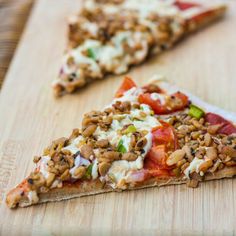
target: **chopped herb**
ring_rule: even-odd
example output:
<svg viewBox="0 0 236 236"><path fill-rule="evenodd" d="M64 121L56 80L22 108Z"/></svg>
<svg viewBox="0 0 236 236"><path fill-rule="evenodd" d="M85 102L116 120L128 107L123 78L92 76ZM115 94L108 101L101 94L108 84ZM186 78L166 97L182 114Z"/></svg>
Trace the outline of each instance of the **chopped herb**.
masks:
<svg viewBox="0 0 236 236"><path fill-rule="evenodd" d="M198 119L199 119L203 116L204 116L205 113L204 112L202 109L192 104L190 106L189 115Z"/></svg>
<svg viewBox="0 0 236 236"><path fill-rule="evenodd" d="M124 153L128 152L127 151L124 145L123 144L123 140L121 139L118 144L117 148L118 152Z"/></svg>
<svg viewBox="0 0 236 236"><path fill-rule="evenodd" d="M92 174L92 170L93 164L90 164L87 169L85 175L86 178L89 179L91 178Z"/></svg>
<svg viewBox="0 0 236 236"><path fill-rule="evenodd" d="M122 133L124 134L127 134L136 132L136 127L133 125L128 126Z"/></svg>
<svg viewBox="0 0 236 236"><path fill-rule="evenodd" d="M96 54L94 50L95 49L89 48L88 47L87 52L88 57L92 58L92 59L96 60Z"/></svg>

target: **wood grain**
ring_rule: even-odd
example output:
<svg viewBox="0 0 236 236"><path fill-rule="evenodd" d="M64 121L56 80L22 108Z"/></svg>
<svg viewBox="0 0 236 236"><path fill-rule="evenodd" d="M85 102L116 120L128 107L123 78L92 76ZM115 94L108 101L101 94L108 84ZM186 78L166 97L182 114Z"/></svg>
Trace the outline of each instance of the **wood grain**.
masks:
<svg viewBox="0 0 236 236"><path fill-rule="evenodd" d="M0 0L0 23L1 21L0 28L0 88L3 82L8 68L14 53L16 47L19 41L23 30L28 18L31 8L33 4L33 0Z"/></svg>
<svg viewBox="0 0 236 236"><path fill-rule="evenodd" d="M50 85L53 78L57 75L66 42L66 16L77 11L79 7L79 1L69 0L39 0L36 4L34 10L10 68L0 96L0 148L1 157L0 168L0 192L2 200L7 190L16 184L29 173L33 166L32 159L33 155L41 153L43 149L51 140L63 136L68 136L73 128L79 127L83 113L90 110L101 108L110 101L114 92L121 81L122 76L112 78L93 84L74 95L69 95L59 99L54 99ZM234 178L230 180L215 181L202 184L196 189L190 189L183 185L149 189L120 193L112 193L81 198L62 202L45 204L18 210L9 210L3 201L0 206L0 235L112 235L200 235L234 235L236 230L236 182ZM236 47L236 1L229 1L230 9L225 19L205 29L182 42L172 50L152 59L147 63L133 69L129 74L140 84L144 84L153 74L158 73L164 74L177 85L186 89L209 102L232 111L236 111L235 103L236 97L235 63Z"/></svg>

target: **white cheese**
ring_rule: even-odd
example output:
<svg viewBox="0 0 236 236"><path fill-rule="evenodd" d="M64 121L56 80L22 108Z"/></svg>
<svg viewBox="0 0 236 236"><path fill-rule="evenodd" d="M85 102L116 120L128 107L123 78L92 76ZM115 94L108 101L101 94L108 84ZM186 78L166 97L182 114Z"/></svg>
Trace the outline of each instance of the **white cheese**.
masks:
<svg viewBox="0 0 236 236"><path fill-rule="evenodd" d="M92 11L96 8L96 4L94 0L88 0L84 2L84 5L85 9L90 10L88 11Z"/></svg>
<svg viewBox="0 0 236 236"><path fill-rule="evenodd" d="M38 196L36 191L29 191L27 196L28 198L30 203L33 204L38 202L39 200Z"/></svg>
<svg viewBox="0 0 236 236"><path fill-rule="evenodd" d="M96 131L94 132L94 136L96 136L98 140L107 139L108 139L109 142L113 145L117 145L119 141L119 137L117 135L117 131L115 130L111 130L111 129L107 131L104 131L99 128L101 127L97 127Z"/></svg>
<svg viewBox="0 0 236 236"><path fill-rule="evenodd" d="M114 59L122 56L124 53L123 49L121 47L117 47L110 45L106 45L108 46L103 46L99 52L98 58L100 63L100 64L104 65L108 68L106 69L112 69L109 67L112 67L115 62Z"/></svg>
<svg viewBox="0 0 236 236"><path fill-rule="evenodd" d="M118 33L112 38L112 42L118 47L120 47L121 43L126 40L130 40L132 36L132 33L129 31L123 31Z"/></svg>
<svg viewBox="0 0 236 236"><path fill-rule="evenodd" d="M49 174L48 169L47 171L48 166L47 164L50 159L51 159L50 156L42 156L40 161L38 165L39 165L39 169L42 174L45 178L46 179L48 178Z"/></svg>
<svg viewBox="0 0 236 236"><path fill-rule="evenodd" d="M158 31L157 28L158 30L158 25L157 24L150 21L151 20L144 19L140 19L140 21L139 21L142 25L146 26L152 31L154 35L156 35Z"/></svg>
<svg viewBox="0 0 236 236"><path fill-rule="evenodd" d="M199 171L199 166L206 161L203 159L199 159L196 157L195 157L190 164L189 167L186 168L184 172L184 173L187 177L188 179L189 177L189 175L195 171L197 174Z"/></svg>
<svg viewBox="0 0 236 236"><path fill-rule="evenodd" d="M109 4L110 5L106 4L108 5L104 5L103 10L106 12L104 13L111 14L115 14L118 10L117 6L116 6Z"/></svg>
<svg viewBox="0 0 236 236"><path fill-rule="evenodd" d="M150 115L152 110L151 110L150 106L145 104L141 104L140 107L142 111L149 115Z"/></svg>
<svg viewBox="0 0 236 236"><path fill-rule="evenodd" d="M155 117L151 116L145 116L147 117L143 120L135 120L134 119L133 124L136 128L136 129L141 130L145 130L150 131L153 129L151 128L157 127L162 125L160 123Z"/></svg>
<svg viewBox="0 0 236 236"><path fill-rule="evenodd" d="M89 31L93 36L96 36L98 32L98 25L94 23L89 22L85 22L85 23L81 25L82 28Z"/></svg>
<svg viewBox="0 0 236 236"><path fill-rule="evenodd" d="M122 3L122 8L126 9L130 9L135 10L140 13L140 17L144 18L154 12L159 14L160 15L168 16L175 15L179 12L178 8L177 7L173 5L173 0L169 1L168 0L162 1L158 1L142 0L136 1L138 0L127 0L129 1L125 1L123 5Z"/></svg>
<svg viewBox="0 0 236 236"><path fill-rule="evenodd" d="M150 95L152 100L159 100L162 106L163 105L166 103L166 95L157 93L151 93L151 95Z"/></svg>
<svg viewBox="0 0 236 236"><path fill-rule="evenodd" d="M79 136L73 140L71 144L61 149L63 150L67 150L71 152L73 154L77 153L79 150L80 143L84 141L84 140L83 136Z"/></svg>
<svg viewBox="0 0 236 236"><path fill-rule="evenodd" d="M139 16L140 19L145 19L152 13L157 13L158 15L165 16L170 16L177 15L181 13L182 15L182 12L178 7L174 5L175 0L137 0L126 0L121 4L117 5L113 4L106 4L102 6L103 11L107 14L113 14L124 11L128 10L132 10L137 12ZM91 0L87 0L85 4L85 8L91 11L93 11L96 7L100 5L100 4L95 3L97 2Z"/></svg>
<svg viewBox="0 0 236 236"><path fill-rule="evenodd" d="M93 163L91 175L92 175L92 179L96 179L98 176L98 162L96 158L95 161Z"/></svg>
<svg viewBox="0 0 236 236"><path fill-rule="evenodd" d="M152 146L152 135L150 131L145 137L147 140L147 142L143 149L144 149L144 153L141 155L145 155L143 156L145 157L147 153L148 153Z"/></svg>
<svg viewBox="0 0 236 236"><path fill-rule="evenodd" d="M80 51L81 50L73 50L71 53L71 55L74 59L76 64L88 64L90 66L93 71L100 72L100 68L96 62L95 63L94 59L88 57L83 55Z"/></svg>
<svg viewBox="0 0 236 236"><path fill-rule="evenodd" d="M135 161L128 161L124 160L114 161L111 166L108 172L108 176L110 175L114 178L115 178L117 184L122 180L127 178L127 176L129 173L129 171L138 170L143 168L143 159L140 155ZM115 187L115 185L112 186Z"/></svg>
<svg viewBox="0 0 236 236"><path fill-rule="evenodd" d="M128 153L129 150L129 147L131 139L129 136L125 135L124 134L121 138L122 142L123 140L123 145Z"/></svg>
<svg viewBox="0 0 236 236"><path fill-rule="evenodd" d="M114 99L112 104L115 104L116 101L122 101L120 102L128 101L132 103L138 102L138 99L139 95L143 93L143 90L140 88L139 88L134 87L130 89L124 93L122 97L115 99Z"/></svg>
<svg viewBox="0 0 236 236"><path fill-rule="evenodd" d="M79 148L73 143L63 148L62 150L67 150L71 152L73 154L77 153L79 150Z"/></svg>

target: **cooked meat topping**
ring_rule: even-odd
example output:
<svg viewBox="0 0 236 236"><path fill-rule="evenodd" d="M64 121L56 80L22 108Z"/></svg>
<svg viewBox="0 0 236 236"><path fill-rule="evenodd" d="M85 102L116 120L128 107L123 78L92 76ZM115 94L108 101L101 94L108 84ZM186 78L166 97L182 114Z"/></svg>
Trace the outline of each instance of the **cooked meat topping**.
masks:
<svg viewBox="0 0 236 236"><path fill-rule="evenodd" d="M176 134L178 138L179 149L169 154L167 161L167 165L176 165L177 168L176 173L184 173L187 177L191 179L193 173L200 174L202 177L207 171L212 173L226 166L236 166L236 135L230 135L218 134L217 131L221 125L211 125L202 118L198 120L189 116L185 111L174 116L166 117L164 118L172 124L175 129ZM197 180L190 182L189 186L197 186L196 181Z"/></svg>
<svg viewBox="0 0 236 236"><path fill-rule="evenodd" d="M142 62L150 55L155 54L171 46L182 37L186 34L186 23L184 18L179 16L179 10L172 4L167 4L162 1L153 1L153 8L146 5L150 4L142 0L138 6L134 1L126 0L118 3L106 1L99 2L87 1L84 7L78 15L71 17L69 24L69 47L63 61L63 65L58 76L53 85L55 90L56 95L60 95L63 91L72 92L78 88L93 80L103 78L107 73L120 74L126 72L130 66L138 64ZM171 14L168 13L169 9Z"/></svg>

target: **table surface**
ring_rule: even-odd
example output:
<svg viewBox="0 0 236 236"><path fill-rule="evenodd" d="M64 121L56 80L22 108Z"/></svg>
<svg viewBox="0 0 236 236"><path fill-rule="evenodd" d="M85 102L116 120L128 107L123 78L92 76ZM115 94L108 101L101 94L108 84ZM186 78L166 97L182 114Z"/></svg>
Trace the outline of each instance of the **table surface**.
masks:
<svg viewBox="0 0 236 236"><path fill-rule="evenodd" d="M41 235L54 235L86 233L93 235L101 235L114 233L118 235L127 234L166 235L170 234L179 235L188 234L233 235L236 230L236 179L221 180L202 183L198 189L189 189L185 185L146 189L119 193L111 193L92 196L55 203L44 204L32 207L14 210L9 210L3 200L6 192L28 174L33 167L32 157L42 152L43 148L56 138L69 135L72 129L80 126L82 114L93 109L100 109L110 101L117 87L121 82L122 76L110 76L105 80L94 83L76 94L54 99L50 83L56 76L60 67L61 59L66 43L66 17L78 10L80 1L70 0L38 0L35 5L28 24L12 62L0 95L0 195L1 199L0 210L0 235L24 235L28 234ZM210 103L232 111L236 111L235 103L236 73L235 59L236 51L236 1L229 1L230 8L226 18L206 28L184 40L171 50L151 59L139 67L134 68L128 73L134 78L138 84L143 84L155 73L163 74L180 87L186 89Z"/></svg>
<svg viewBox="0 0 236 236"><path fill-rule="evenodd" d="M0 28L0 88L3 82L15 50L19 41L23 30L27 21L31 9L33 4L33 0L0 0L0 23L1 21Z"/></svg>

